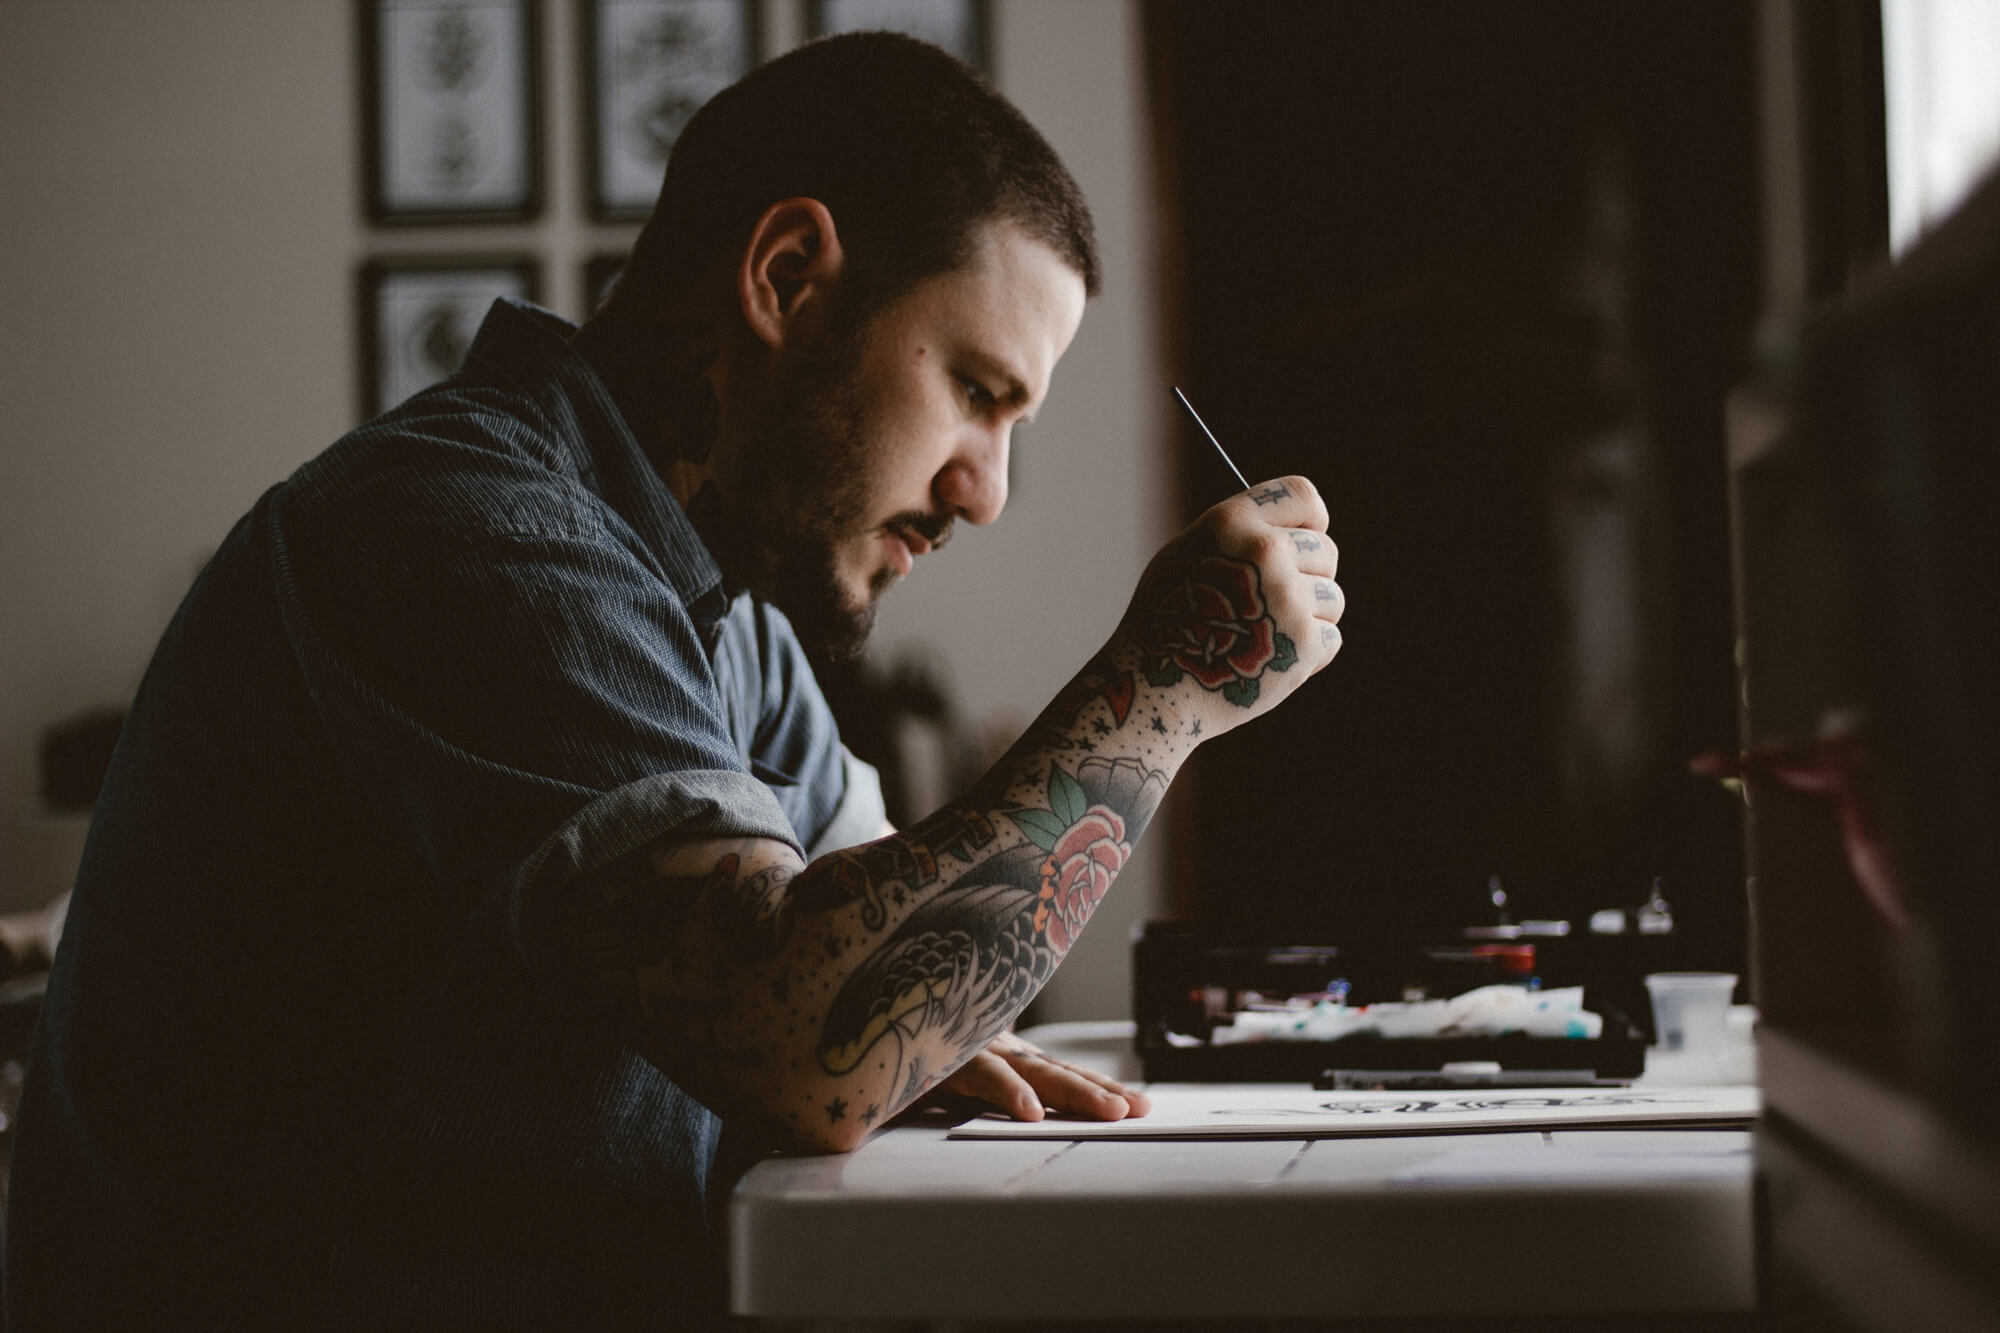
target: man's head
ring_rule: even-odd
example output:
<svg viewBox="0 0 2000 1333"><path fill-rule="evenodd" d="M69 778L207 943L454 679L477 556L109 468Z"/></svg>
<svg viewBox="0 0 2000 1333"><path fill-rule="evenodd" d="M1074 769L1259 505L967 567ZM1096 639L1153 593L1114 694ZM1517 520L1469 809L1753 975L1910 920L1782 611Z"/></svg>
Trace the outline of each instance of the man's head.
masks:
<svg viewBox="0 0 2000 1333"><path fill-rule="evenodd" d="M831 219L816 202L781 203L767 213L747 251L738 291L756 357L726 355L718 372L722 422L704 481L689 511L728 575L783 608L816 658L838 660L859 650L873 624L876 601L928 551L944 544L957 518L980 525L997 519L1006 501L1011 431L1044 400L1055 366L1074 335L1085 304L1084 281L1046 246L1009 221L979 227L964 264L921 279L858 326L841 301L839 244Z"/></svg>
<svg viewBox="0 0 2000 1333"><path fill-rule="evenodd" d="M1087 296L1098 291L1099 271L1093 223L1081 192L1049 144L1018 110L962 61L929 44L891 33L854 33L816 40L762 66L705 103L676 140L659 199L628 261L629 289L684 290L720 261L734 260L764 210L785 198L815 198L836 218L849 265L847 297L852 318L862 320L926 277L964 264L980 224L1004 218L1047 246L1083 279Z"/></svg>
<svg viewBox="0 0 2000 1333"><path fill-rule="evenodd" d="M858 650L873 622L875 601L923 552L943 544L955 519L990 522L1004 505L1010 430L1039 404L1099 277L1091 219L1076 184L1041 135L977 74L942 50L893 34L864 33L815 41L761 68L705 105L677 141L659 202L607 307L595 321L642 350L639 357L668 425L667 474L730 581L780 605L817 657L837 659Z"/></svg>

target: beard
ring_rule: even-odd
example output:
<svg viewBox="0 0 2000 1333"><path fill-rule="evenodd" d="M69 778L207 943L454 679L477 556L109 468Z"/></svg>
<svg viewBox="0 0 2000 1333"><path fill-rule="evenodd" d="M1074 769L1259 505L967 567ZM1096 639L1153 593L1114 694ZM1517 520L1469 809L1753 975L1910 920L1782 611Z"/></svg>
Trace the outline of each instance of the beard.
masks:
<svg viewBox="0 0 2000 1333"><path fill-rule="evenodd" d="M868 523L874 485L869 469L868 428L857 390L867 331L862 321L843 321L802 353L760 402L737 443L689 505L689 514L732 589L748 591L783 610L814 665L837 665L859 656L874 626L879 599L896 578L888 568L877 572L859 598L841 581L839 554L876 531L913 530L939 547L947 540L952 519L921 512L898 513L879 523Z"/></svg>

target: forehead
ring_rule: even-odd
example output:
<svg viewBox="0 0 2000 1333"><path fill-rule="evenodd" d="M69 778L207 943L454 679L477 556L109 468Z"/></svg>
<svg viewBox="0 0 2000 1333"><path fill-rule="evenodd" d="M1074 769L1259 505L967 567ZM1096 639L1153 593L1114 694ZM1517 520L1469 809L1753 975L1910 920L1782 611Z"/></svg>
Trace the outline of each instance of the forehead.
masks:
<svg viewBox="0 0 2000 1333"><path fill-rule="evenodd" d="M994 222L978 231L969 261L955 269L925 279L882 314L886 323L903 325L906 333L938 341L946 354L981 357L999 362L1037 400L1045 394L1052 370L1074 336L1085 306L1085 280L1050 247L1011 222Z"/></svg>

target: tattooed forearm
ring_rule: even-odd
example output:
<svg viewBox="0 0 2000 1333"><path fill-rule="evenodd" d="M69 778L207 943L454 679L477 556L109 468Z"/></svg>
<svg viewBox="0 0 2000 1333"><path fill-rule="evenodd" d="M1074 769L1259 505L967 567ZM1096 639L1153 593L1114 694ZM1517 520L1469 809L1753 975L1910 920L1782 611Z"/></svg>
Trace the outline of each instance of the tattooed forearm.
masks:
<svg viewBox="0 0 2000 1333"><path fill-rule="evenodd" d="M783 948L791 912L782 892L792 873L788 867L772 867L744 876L738 854L722 855L701 875L660 874L650 862L650 849L643 848L580 880L567 899L566 932L570 960L596 1002L615 1019L630 1023L644 1046L681 1049L693 1083L705 1086L762 1066L764 1053L736 1038L724 996L727 961L703 940L725 941L748 957L767 960Z"/></svg>
<svg viewBox="0 0 2000 1333"><path fill-rule="evenodd" d="M768 866L738 881L729 891L714 893L716 924L723 943L736 958L767 959L776 955L786 944L798 904L787 895L787 889L797 874L794 868L783 865Z"/></svg>
<svg viewBox="0 0 2000 1333"><path fill-rule="evenodd" d="M849 902L862 903L862 925L877 930L886 922L890 895L894 906L902 907L909 893L929 887L939 878L938 859L941 854L970 862L975 851L991 842L996 834L991 820L972 804L955 801L898 837L830 854L821 861L819 872L800 885L798 900L806 908L825 909Z"/></svg>
<svg viewBox="0 0 2000 1333"><path fill-rule="evenodd" d="M1194 740L1205 688L1160 685L1131 635L1115 637L973 790L902 833L802 864L782 843L690 844L661 849L655 864L596 883L580 900L579 954L605 994L638 1020L634 1041L675 1078L712 1105L781 1125L804 1144L848 1147L1002 1035L1063 959L1121 871ZM1235 565L1183 564L1183 604ZM1187 640L1162 639L1156 657L1188 653Z"/></svg>
<svg viewBox="0 0 2000 1333"><path fill-rule="evenodd" d="M636 857L579 885L573 901L576 957L600 995L635 1022L635 1040L678 1080L713 1105L748 1109L811 1144L849 1146L1002 1034L1047 980L1107 892L1165 793L1169 773L1131 756L1060 760L1025 742L975 792L902 834L814 862L759 865L735 853L720 855L698 875L662 875Z"/></svg>
<svg viewBox="0 0 2000 1333"><path fill-rule="evenodd" d="M1080 717L1087 706L1101 700L1107 709L1110 728L1123 727L1135 696L1135 683L1131 670L1114 669L1100 658L1094 661L1065 687L1051 707L1048 718L1058 729L1066 729Z"/></svg>
<svg viewBox="0 0 2000 1333"><path fill-rule="evenodd" d="M844 985L830 1010L818 1056L828 1074L845 1074L885 1048L889 1068L906 1065L909 1051L921 1043L968 1055L1001 1033L1055 969L1114 880L1164 793L1167 778L1132 759L1091 758L1071 773L1051 762L1045 779L1046 805L1017 807L1003 816L1024 838L969 866L952 884L910 913Z"/></svg>

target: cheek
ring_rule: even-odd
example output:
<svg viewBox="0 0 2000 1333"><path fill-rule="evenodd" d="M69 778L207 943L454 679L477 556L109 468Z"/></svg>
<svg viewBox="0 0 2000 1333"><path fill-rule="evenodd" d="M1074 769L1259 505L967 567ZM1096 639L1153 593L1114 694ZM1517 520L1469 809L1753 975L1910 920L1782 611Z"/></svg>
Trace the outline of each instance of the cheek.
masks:
<svg viewBox="0 0 2000 1333"><path fill-rule="evenodd" d="M930 480L950 456L950 431L930 402L905 398L864 419L864 445L857 473L865 476L876 501L900 510L924 501L930 490Z"/></svg>
<svg viewBox="0 0 2000 1333"><path fill-rule="evenodd" d="M860 438L855 480L868 486L872 505L899 512L915 507L930 508L931 480L949 461L964 418L955 383L946 372L937 350L926 342L890 350L878 343L854 367L855 404Z"/></svg>

